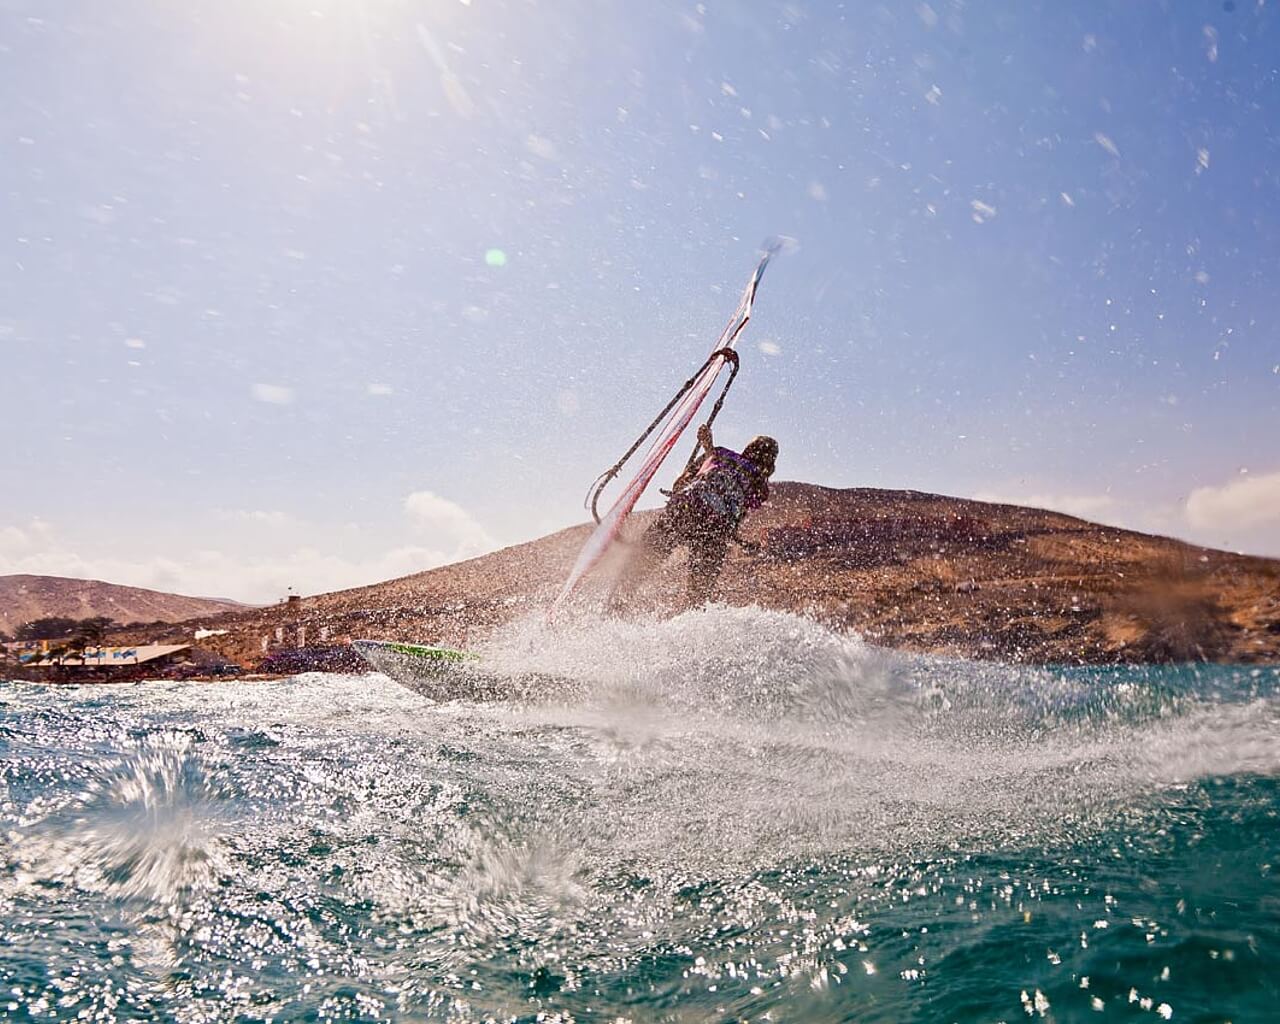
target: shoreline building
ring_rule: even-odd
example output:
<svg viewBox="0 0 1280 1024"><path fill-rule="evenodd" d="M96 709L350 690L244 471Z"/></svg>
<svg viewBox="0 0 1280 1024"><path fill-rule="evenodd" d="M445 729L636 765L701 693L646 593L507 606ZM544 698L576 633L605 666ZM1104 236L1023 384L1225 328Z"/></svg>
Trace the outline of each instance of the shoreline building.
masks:
<svg viewBox="0 0 1280 1024"><path fill-rule="evenodd" d="M139 677L141 667L145 667L145 675L152 676L191 659L191 644L155 644L120 646L86 646L81 648L57 641L40 640L5 643L3 665L11 665L25 673L32 672L39 678L64 679L120 680Z"/></svg>

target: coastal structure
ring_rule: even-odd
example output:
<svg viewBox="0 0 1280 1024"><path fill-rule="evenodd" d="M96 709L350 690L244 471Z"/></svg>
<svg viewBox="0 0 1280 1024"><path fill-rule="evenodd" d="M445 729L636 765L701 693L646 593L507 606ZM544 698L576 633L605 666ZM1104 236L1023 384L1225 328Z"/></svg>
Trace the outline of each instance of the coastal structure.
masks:
<svg viewBox="0 0 1280 1024"><path fill-rule="evenodd" d="M7 643L3 645L5 663L26 671L35 671L38 677L98 679L111 678L134 678L141 666L147 676L158 675L182 662L189 661L193 648L188 644L151 644L116 646L87 646L82 648L59 641L40 640Z"/></svg>

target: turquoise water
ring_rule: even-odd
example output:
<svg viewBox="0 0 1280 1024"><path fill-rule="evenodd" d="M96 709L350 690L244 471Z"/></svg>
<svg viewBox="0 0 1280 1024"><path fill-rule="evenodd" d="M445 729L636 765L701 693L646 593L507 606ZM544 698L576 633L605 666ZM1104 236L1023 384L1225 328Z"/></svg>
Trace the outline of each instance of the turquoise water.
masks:
<svg viewBox="0 0 1280 1024"><path fill-rule="evenodd" d="M1275 1021L1280 1013L1280 671L1273 668L1043 670L906 658L872 650L798 618L747 610L714 609L658 624L584 623L550 637L530 623L507 631L484 651L490 664L571 676L582 685L571 701L433 705L383 677L304 675L283 681L53 689L0 683L4 876L0 886L0 1014L11 1020L1014 1021L1018 1020Z"/></svg>

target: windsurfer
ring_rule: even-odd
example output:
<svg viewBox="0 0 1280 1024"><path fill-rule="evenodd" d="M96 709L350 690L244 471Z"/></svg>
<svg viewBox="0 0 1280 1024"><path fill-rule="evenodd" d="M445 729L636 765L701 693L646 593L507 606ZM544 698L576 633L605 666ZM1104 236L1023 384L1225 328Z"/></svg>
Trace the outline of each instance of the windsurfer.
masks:
<svg viewBox="0 0 1280 1024"><path fill-rule="evenodd" d="M642 536L609 601L615 609L623 607L638 586L665 561L676 547L687 546L689 559L688 600L691 607L707 602L718 577L731 540L750 550L756 546L737 535L747 512L762 505L769 495L768 480L774 471L778 452L777 440L764 435L754 438L740 453L714 445L710 427L705 425L698 430L698 449L672 488L667 505Z"/></svg>

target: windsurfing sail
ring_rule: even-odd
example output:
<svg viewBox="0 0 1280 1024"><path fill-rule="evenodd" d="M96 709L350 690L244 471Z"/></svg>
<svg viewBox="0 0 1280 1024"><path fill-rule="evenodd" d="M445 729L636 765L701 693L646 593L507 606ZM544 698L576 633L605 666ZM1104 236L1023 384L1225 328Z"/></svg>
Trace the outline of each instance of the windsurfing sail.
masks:
<svg viewBox="0 0 1280 1024"><path fill-rule="evenodd" d="M742 294L733 314L703 365L685 384L617 464L597 479L588 497L598 525L583 547L552 608L553 613L578 587L616 541L627 518L668 455L693 419L724 369L729 366L731 374L724 391L737 369L736 341L750 318L755 294L764 271L771 259L782 247L782 240L772 240L767 244ZM599 516L594 509L601 491L620 471L629 458L652 435L652 440L638 467L606 514ZM723 390L712 415L718 411L724 396Z"/></svg>

